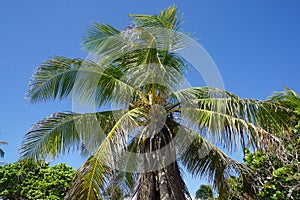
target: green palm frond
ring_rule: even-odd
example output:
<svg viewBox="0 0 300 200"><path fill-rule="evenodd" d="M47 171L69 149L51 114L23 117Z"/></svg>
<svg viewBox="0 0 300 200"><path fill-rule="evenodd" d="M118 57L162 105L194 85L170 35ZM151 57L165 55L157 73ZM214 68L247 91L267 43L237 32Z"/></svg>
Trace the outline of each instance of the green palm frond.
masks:
<svg viewBox="0 0 300 200"><path fill-rule="evenodd" d="M174 61L183 60L177 56L175 60L170 59L166 62L167 58L174 57L175 52L183 48L194 45L192 40L186 34L160 28L154 27L133 27L124 30L118 34L109 37L101 38L101 43L91 51L95 55L95 59L97 63L105 64L108 63L117 63L119 67L121 66L124 71L132 66L136 66L144 64L159 63L164 65L168 65L170 61ZM180 67L186 67L186 63L182 61L180 62L183 65L176 65L176 68Z"/></svg>
<svg viewBox="0 0 300 200"><path fill-rule="evenodd" d="M223 144L225 149L232 150L232 147L238 147L240 143L244 149L247 144L255 148L263 148L278 141L276 137L271 134L282 134L288 131L285 122L288 111L277 105L271 102L266 102L249 99L241 99L230 93L219 89L204 87L200 87L196 88L192 88L184 89L178 92L174 92L172 97L176 99L173 111L180 111L181 119L189 121L189 123L198 125L201 130L201 134L214 142Z"/></svg>
<svg viewBox="0 0 300 200"><path fill-rule="evenodd" d="M102 163L98 162L97 157L98 156L92 156L78 169L76 178L71 189L65 198L65 199L70 200L81 199L100 200L104 199L100 196L105 187L105 186L107 179L105 178L111 175L111 173L110 169L105 167Z"/></svg>
<svg viewBox="0 0 300 200"><path fill-rule="evenodd" d="M111 26L107 24L98 23L94 23L90 29L88 31L84 39L83 46L84 48L90 52L92 52L96 49L99 49L100 47L107 38L110 38L119 34L120 32L120 31Z"/></svg>
<svg viewBox="0 0 300 200"><path fill-rule="evenodd" d="M195 196L196 199L201 199L203 198L207 200L213 200L213 193L212 189L210 185L201 185L199 189L196 191Z"/></svg>
<svg viewBox="0 0 300 200"><path fill-rule="evenodd" d="M206 86L202 86L204 87L192 87L183 89L174 92L169 96L178 98L178 100L183 101L181 102L192 100L202 99L206 98L219 97L219 98L223 97L223 98L232 96L232 97L236 96L226 91L222 90L218 88L214 88Z"/></svg>
<svg viewBox="0 0 300 200"><path fill-rule="evenodd" d="M181 69L176 69L176 65L179 63L175 63L176 61L172 61L175 62L169 64L174 64L173 66L157 64L153 63L148 65L149 64L138 65L140 66L130 68L126 73L126 81L139 88L146 94L150 91L155 87L155 90L159 92L160 94L165 96L175 87L182 82L183 76L181 72Z"/></svg>
<svg viewBox="0 0 300 200"><path fill-rule="evenodd" d="M160 12L159 15L152 15L132 14L128 15L134 20L134 24L139 27L159 27L168 29L172 29L176 30L179 28L180 24L180 20L178 17L177 12L177 8L174 6L172 6L165 10Z"/></svg>
<svg viewBox="0 0 300 200"><path fill-rule="evenodd" d="M290 89L285 87L284 89L285 89L284 91L280 92L274 92L272 95L269 99L270 99L274 101L280 101L289 100L293 103L299 103L300 99L297 93L294 91Z"/></svg>
<svg viewBox="0 0 300 200"><path fill-rule="evenodd" d="M127 58L124 60L135 60L139 62L144 61L142 64L154 62L152 60L146 59L152 51L154 56L159 50L162 57L163 65L168 52L173 52L193 44L187 35L176 31L180 24L180 21L177 16L177 8L173 6L162 12L158 16L140 15L130 15L134 20L137 26L127 27L121 32L114 28L108 25L95 23L89 31L85 39L84 44L85 48L94 54L101 57L101 63L114 62L116 58ZM133 51L135 56L132 57ZM130 52L130 56L128 56L128 52ZM145 58L141 58L143 55Z"/></svg>
<svg viewBox="0 0 300 200"><path fill-rule="evenodd" d="M175 53L170 52L166 50L157 50L153 48L149 48L147 45L148 41L142 42L145 47L133 47L132 52L128 47L124 48L128 43L128 39L124 39L114 38L108 39L106 42L111 44L106 47L101 46L100 51L97 51L96 54L102 54L99 62L103 64L108 63L112 63L114 64L107 67L105 73L110 75L119 80L118 84L122 83L122 82L135 88L142 90L151 84L157 86L159 91L167 89L165 93L166 93L180 84L183 79L184 71L188 68L187 65L181 57ZM98 94L102 91L109 91L110 93L101 94L101 96L110 97L111 91L114 88L119 88L113 81L112 79L108 80L105 75L102 75L100 80L109 81L109 83L103 84L104 88L101 88ZM126 87L120 87L122 89L115 93L117 96L120 92L124 94ZM133 45L138 45L142 41L139 37L137 44L134 40ZM128 86L127 91L133 92ZM163 88L159 88L158 84L165 87ZM90 79L83 77L85 81ZM89 85L91 83L83 83ZM149 92L146 89L145 93ZM124 41L119 43L120 40Z"/></svg>
<svg viewBox="0 0 300 200"><path fill-rule="evenodd" d="M82 102L92 103L99 107L100 107L108 101L121 101L124 94L133 95L137 90L128 83L121 80L123 73L121 69L111 66L101 66L91 61L78 59L70 59L63 57L54 57L53 59L45 62L39 67L33 76L30 85L31 87L27 94L28 99L32 102L60 99L71 97L77 99Z"/></svg>
<svg viewBox="0 0 300 200"><path fill-rule="evenodd" d="M132 189L136 183L131 181L136 181L135 175L128 173L120 171L114 170L106 166L101 162L98 162L97 157L99 156L96 151L95 154L88 159L78 170L74 180L73 186L65 198L67 200L72 200L83 199L81 200L89 199L93 200L106 199L120 199L126 197L134 197L134 191Z"/></svg>
<svg viewBox="0 0 300 200"><path fill-rule="evenodd" d="M243 173L247 172L248 174L252 174L250 169L246 166L239 162L234 160L227 155L218 148L200 136L192 132L194 140L180 159L182 163L190 173L194 176L204 177L207 176L208 180L213 183L213 186L218 189L220 196L227 195L228 189L228 185L227 180L230 176L235 175L240 175Z"/></svg>
<svg viewBox="0 0 300 200"><path fill-rule="evenodd" d="M70 95L73 88L76 76L83 61L79 59L71 59L63 57L54 57L53 59L45 62L39 66L34 74L30 83L30 89L26 95L29 100L34 103L40 101L54 99L58 98L60 99L65 98Z"/></svg>
<svg viewBox="0 0 300 200"><path fill-rule="evenodd" d="M280 104L287 108L294 110L295 110L294 112L299 115L300 115L300 98L296 92L288 88L285 88L285 90L281 92L277 92L273 93L271 97L269 98L270 100Z"/></svg>
<svg viewBox="0 0 300 200"><path fill-rule="evenodd" d="M165 86L164 89L171 90L180 84L183 79L184 71L188 68L187 65L181 57L170 49L162 47L162 49L152 48L150 44L159 42L155 35L152 41L146 41L139 37L135 40L131 42L125 37L122 39L113 37L107 41L111 45L106 45L109 49L105 47L100 48L101 51L96 52L96 54L102 54L100 57L102 63L114 63L123 73L122 80L128 84L141 89L146 87L142 86L154 84L158 87L158 82L161 86ZM172 41L168 41L172 47L177 45L172 43ZM160 92L162 88L157 87ZM162 42L166 42L167 38Z"/></svg>
<svg viewBox="0 0 300 200"><path fill-rule="evenodd" d="M296 127L291 130L296 133L297 133L300 128L300 98L296 92L288 88L284 88L285 90L281 92L277 92L273 93L271 97L269 99L270 101L275 102L291 110L294 113L290 113L289 120L286 121L286 125L287 124L289 123L289 127Z"/></svg>
<svg viewBox="0 0 300 200"><path fill-rule="evenodd" d="M107 133L113 125L116 112L124 112L122 111L103 111L103 112L83 114L71 113L72 112L56 113L40 121L35 125L31 129L25 136L21 145L20 152L21 158L36 158L36 159L48 157L55 158L57 155L67 153L74 150L79 150L83 147L87 148L91 151L97 148Z"/></svg>
<svg viewBox="0 0 300 200"><path fill-rule="evenodd" d="M106 191L105 190L108 184L110 178L113 172L112 167L119 168L123 166L125 170L127 164L133 164L128 162L131 160L123 160L120 156L122 152L126 150L126 137L128 137L128 132L138 126L138 122L134 118L139 115L140 109L134 109L129 111L124 114L114 123L106 137L95 152L91 158L78 170L77 177L72 188L69 195L70 199L102 199L102 196L99 195ZM124 176L129 184L130 180L127 176Z"/></svg>

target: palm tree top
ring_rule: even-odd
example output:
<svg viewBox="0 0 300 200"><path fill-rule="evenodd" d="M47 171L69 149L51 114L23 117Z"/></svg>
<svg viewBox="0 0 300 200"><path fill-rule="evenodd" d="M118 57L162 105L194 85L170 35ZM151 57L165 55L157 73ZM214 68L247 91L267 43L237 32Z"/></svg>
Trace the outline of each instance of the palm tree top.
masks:
<svg viewBox="0 0 300 200"><path fill-rule="evenodd" d="M196 191L196 195L195 198L201 200L213 200L213 193L212 189L210 185L200 185L200 188Z"/></svg>
<svg viewBox="0 0 300 200"><path fill-rule="evenodd" d="M31 103L67 98L95 106L98 111L90 113L58 112L37 122L24 137L20 150L21 158L43 159L76 150L90 153L90 157L78 171L73 188L70 192L68 198L72 199L101 199L110 193L111 188L119 188L122 193L130 196L135 195L139 199L151 198L156 199L180 199L189 198L188 190L181 178L178 162L182 163L189 172L196 176L208 175L213 181L213 186L218 189L220 194L226 194L227 188L226 180L231 174L249 171L243 164L234 160L219 149L220 145L227 150L234 150L239 146L245 148L250 145L254 148L266 148L279 142L275 136L285 130L284 121L287 112L274 102L239 98L231 93L220 89L208 87L195 87L178 90L189 64L176 51L189 45L187 34L179 32L181 24L176 7L172 6L156 15L129 15L133 20L133 25L122 30L118 30L110 25L95 22L87 33L83 43L84 47L90 54L89 59L74 59L58 56L41 64L33 75L27 97ZM167 148L166 154L152 154ZM113 109L104 111L100 108L109 105ZM151 185L151 180L157 183Z"/></svg>
<svg viewBox="0 0 300 200"><path fill-rule="evenodd" d="M5 151L4 153L3 149L0 148L0 157L2 157L3 158L5 154ZM7 145L8 143L6 141L2 140L0 140L0 145ZM1 136L1 132L0 134ZM1 160L0 162L1 164Z"/></svg>

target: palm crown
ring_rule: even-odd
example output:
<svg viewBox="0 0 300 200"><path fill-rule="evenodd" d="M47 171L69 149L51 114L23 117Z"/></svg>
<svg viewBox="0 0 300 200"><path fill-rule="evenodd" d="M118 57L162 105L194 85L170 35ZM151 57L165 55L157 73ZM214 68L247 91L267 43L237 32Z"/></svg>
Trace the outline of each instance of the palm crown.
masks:
<svg viewBox="0 0 300 200"><path fill-rule="evenodd" d="M244 165L228 157L219 147L232 151L241 145L243 149L250 145L255 148L264 148L277 142L275 135L285 130L283 120L286 112L272 102L243 99L221 89L206 87L195 87L176 90L184 80L184 74L188 67L187 63L176 51L189 45L187 34L177 32L181 24L175 7L171 7L157 15L130 15L134 24L120 31L107 24L95 23L88 32L83 45L92 55L87 59L71 59L63 57L55 57L39 66L33 76L30 89L27 96L31 102L70 98L79 102L95 106L97 111L90 113L58 112L36 123L25 136L20 150L21 158L31 158L42 159L68 153L71 149L89 153L90 157L79 169L72 188L66 199L116 199L127 196L131 198L144 199L189 199L189 193L181 177L179 162L191 173L196 176L208 175L221 195L226 196L227 187L226 180L228 176L248 170ZM114 109L105 109L110 105Z"/></svg>
<svg viewBox="0 0 300 200"><path fill-rule="evenodd" d="M0 157L4 157L4 153L5 154L3 150L0 148ZM2 140L0 140L0 144L3 145L3 144L7 144L8 143Z"/></svg>

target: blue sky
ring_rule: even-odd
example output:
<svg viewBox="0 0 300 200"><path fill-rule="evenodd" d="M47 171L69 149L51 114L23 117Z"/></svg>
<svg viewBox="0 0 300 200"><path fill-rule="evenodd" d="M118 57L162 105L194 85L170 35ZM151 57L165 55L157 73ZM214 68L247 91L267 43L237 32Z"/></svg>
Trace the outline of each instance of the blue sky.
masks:
<svg viewBox="0 0 300 200"><path fill-rule="evenodd" d="M198 42L204 47L213 59L221 73L226 89L239 96L260 99L265 99L274 91L282 90L284 85L300 93L299 79L300 65L300 11L300 1L255 1L221 1L209 0L173 1L111 0L107 1L93 0L82 1L76 0L62 0L42 1L36 0L18 1L12 0L0 2L0 67L1 71L0 86L1 95L0 106L1 134L0 139L6 140L10 145L2 146L6 153L4 162L12 162L17 160L17 153L22 137L36 121L57 111L71 110L72 106L70 101L41 103L32 105L25 101L24 96L28 88L29 80L35 68L44 61L55 55L60 55L74 58L87 56L86 52L81 50L81 41L85 32L92 22L104 22L121 29L130 24L130 20L126 15L132 13L153 14L173 4L177 5L180 12L184 14L185 22L182 29L186 32L193 33ZM58 161L63 161L75 167L80 166L80 161L73 155L64 157ZM199 184L187 177L189 188L193 194Z"/></svg>

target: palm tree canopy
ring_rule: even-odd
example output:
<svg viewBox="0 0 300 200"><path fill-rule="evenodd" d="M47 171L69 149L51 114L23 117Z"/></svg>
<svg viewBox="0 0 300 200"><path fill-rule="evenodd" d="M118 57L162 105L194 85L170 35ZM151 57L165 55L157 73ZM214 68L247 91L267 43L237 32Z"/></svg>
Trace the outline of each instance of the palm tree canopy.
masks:
<svg viewBox="0 0 300 200"><path fill-rule="evenodd" d="M294 127L299 130L300 128L300 123L299 119L300 113L300 98L296 92L288 88L285 88L285 90L281 92L275 92L269 99L281 105L282 106L290 109L293 110L294 114L295 115L289 118L290 126L290 127Z"/></svg>
<svg viewBox="0 0 300 200"><path fill-rule="evenodd" d="M196 191L196 195L195 197L196 199L205 200L212 199L213 197L213 193L212 188L208 185L201 185L199 189Z"/></svg>
<svg viewBox="0 0 300 200"><path fill-rule="evenodd" d="M3 150L3 149L0 148L0 157L4 157L5 153ZM2 140L0 140L0 145L5 145L8 143L6 141ZM0 132L0 134L1 134L1 133ZM1 162L0 161L0 163L1 163Z"/></svg>
<svg viewBox="0 0 300 200"><path fill-rule="evenodd" d="M21 158L32 157L36 159L53 158L73 150L88 151L90 157L77 172L76 180L68 198L72 199L104 199L109 188L119 188L123 194L131 197L136 194L138 198L143 185L141 181L146 181L147 177L156 177L168 183L172 194L179 191L188 199L189 195L184 183L164 174L171 172L174 176L180 172L176 159L191 173L196 176L208 175L221 195L227 191L226 179L233 173L237 174L248 169L242 164L232 159L220 150L219 146L232 152L239 147L265 148L280 143L276 136L286 130L284 121L288 111L272 101L263 101L248 99L242 99L224 90L207 87L195 87L178 90L189 64L176 51L188 46L187 34L178 32L181 26L181 20L178 16L176 7L172 6L156 15L129 15L133 20L133 25L120 30L106 24L95 23L87 33L83 43L85 49L91 53L89 59L73 59L62 57L55 57L41 64L33 75L27 97L31 103L68 98L97 107L97 113L58 112L40 121L31 128L24 138L20 150ZM166 170L156 176L151 176L150 170L138 171L149 165L149 157L140 157L136 155L149 153L153 150L159 150L168 145L179 147L175 150L171 148L171 154L179 155L173 159L173 164L158 156L150 161L158 164L155 170L166 169L167 164L172 164L174 171ZM106 105L117 109L102 110ZM162 183L161 194L165 191Z"/></svg>

